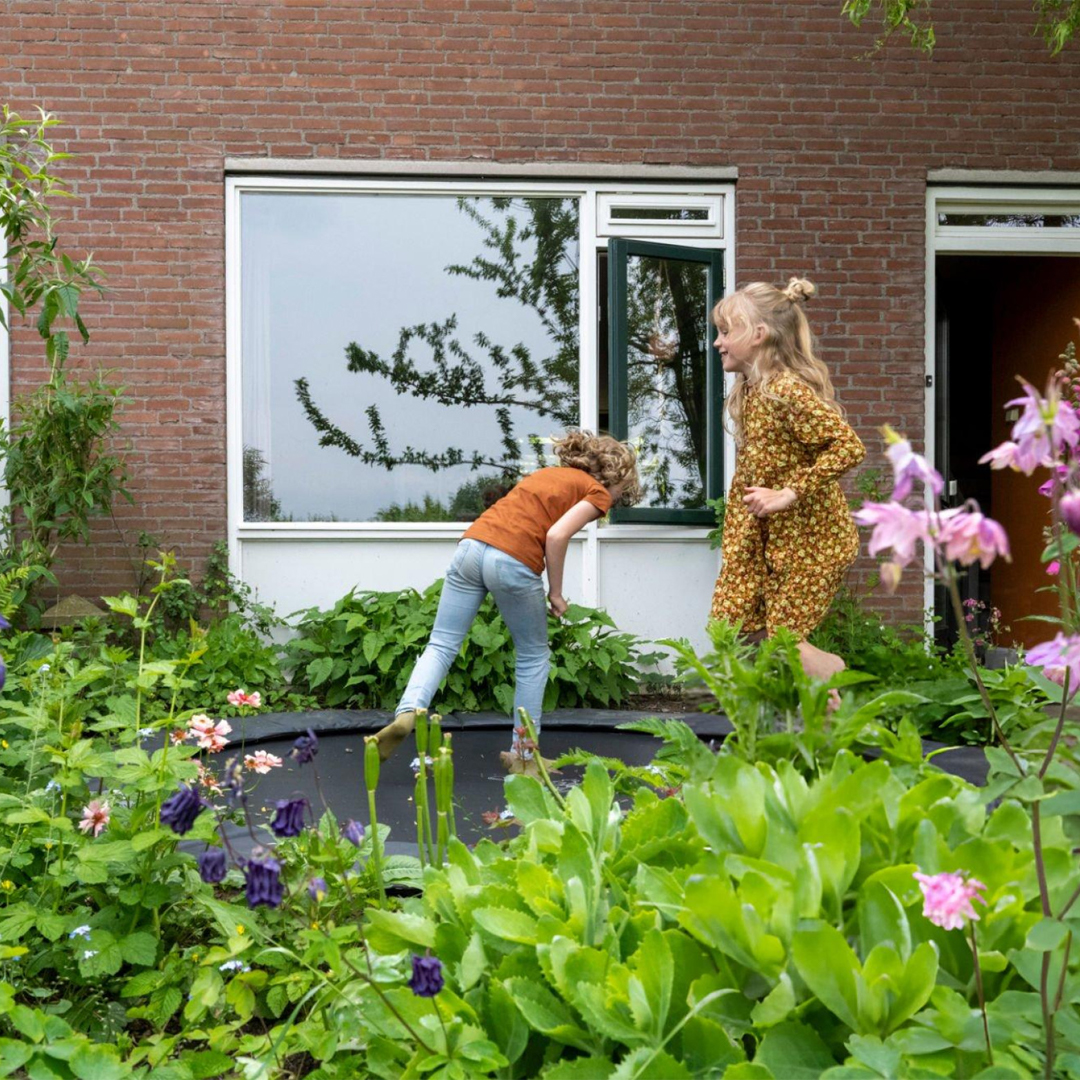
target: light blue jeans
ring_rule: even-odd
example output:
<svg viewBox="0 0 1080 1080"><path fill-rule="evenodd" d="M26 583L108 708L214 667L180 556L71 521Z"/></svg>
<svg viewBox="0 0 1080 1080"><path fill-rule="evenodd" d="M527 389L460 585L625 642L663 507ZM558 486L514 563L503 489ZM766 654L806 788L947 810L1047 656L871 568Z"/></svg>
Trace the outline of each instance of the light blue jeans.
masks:
<svg viewBox="0 0 1080 1080"><path fill-rule="evenodd" d="M453 662L487 592L491 593L512 637L516 654L515 673L514 722L516 727L519 708L525 708L539 730L542 704L550 666L545 588L541 577L519 560L483 542L467 538L461 541L446 575L431 637L412 674L395 713L429 706Z"/></svg>

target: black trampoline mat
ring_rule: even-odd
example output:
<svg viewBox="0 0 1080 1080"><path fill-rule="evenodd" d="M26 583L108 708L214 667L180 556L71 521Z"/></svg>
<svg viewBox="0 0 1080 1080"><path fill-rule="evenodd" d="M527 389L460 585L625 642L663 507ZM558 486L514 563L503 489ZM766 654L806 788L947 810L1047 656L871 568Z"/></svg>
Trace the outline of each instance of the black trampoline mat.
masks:
<svg viewBox="0 0 1080 1080"><path fill-rule="evenodd" d="M256 834L272 844L274 836L264 825L272 816L276 800L305 797L318 819L325 811L318 789L339 822L355 819L367 829L369 822L367 794L363 779L364 731L320 734L318 755L313 763L301 766L288 756L294 738L260 739L256 748L283 758L285 765L257 778L248 799ZM498 839L508 834L500 828L490 829L483 819L484 812L502 812L506 806L503 791L506 774L500 762L500 752L510 749L510 722L500 729L473 727L452 733L455 816L459 840L471 845L486 834ZM381 768L375 807L379 824L391 827L386 847L387 854L416 854L415 777L416 744L410 739ZM600 728L581 730L544 730L541 746L546 759L553 759L572 749L580 749L636 765L648 765L662 743L651 735ZM566 790L580 781L584 769L568 766L552 777L558 788ZM229 824L229 841L246 854L254 843L246 829ZM434 788L429 767L429 801L434 822Z"/></svg>

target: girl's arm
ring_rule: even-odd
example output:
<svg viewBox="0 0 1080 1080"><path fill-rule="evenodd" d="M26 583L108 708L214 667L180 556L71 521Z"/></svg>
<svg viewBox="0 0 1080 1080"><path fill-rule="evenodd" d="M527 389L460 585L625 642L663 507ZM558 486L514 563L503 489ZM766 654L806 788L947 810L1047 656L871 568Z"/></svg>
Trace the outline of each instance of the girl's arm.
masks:
<svg viewBox="0 0 1080 1080"><path fill-rule="evenodd" d="M787 483L798 499L803 499L861 462L866 454L865 447L851 426L807 385L799 379L784 379L776 391L788 407L788 423L795 437L816 454L813 462L794 471Z"/></svg>
<svg viewBox="0 0 1080 1080"><path fill-rule="evenodd" d="M581 500L552 525L546 535L545 550L548 580L549 609L554 616L561 617L568 605L562 595L563 574L566 554L570 538L588 523L602 516L601 510L589 501Z"/></svg>

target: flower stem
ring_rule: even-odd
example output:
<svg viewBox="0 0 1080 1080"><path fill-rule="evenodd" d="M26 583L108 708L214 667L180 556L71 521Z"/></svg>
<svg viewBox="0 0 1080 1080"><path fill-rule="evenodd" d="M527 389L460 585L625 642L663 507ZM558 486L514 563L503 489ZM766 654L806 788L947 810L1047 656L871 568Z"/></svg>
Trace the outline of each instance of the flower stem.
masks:
<svg viewBox="0 0 1080 1080"><path fill-rule="evenodd" d="M981 1012L989 1066L993 1068L994 1062L993 1053L988 1024L984 991L976 937L975 921L970 921L971 941L976 989Z"/></svg>

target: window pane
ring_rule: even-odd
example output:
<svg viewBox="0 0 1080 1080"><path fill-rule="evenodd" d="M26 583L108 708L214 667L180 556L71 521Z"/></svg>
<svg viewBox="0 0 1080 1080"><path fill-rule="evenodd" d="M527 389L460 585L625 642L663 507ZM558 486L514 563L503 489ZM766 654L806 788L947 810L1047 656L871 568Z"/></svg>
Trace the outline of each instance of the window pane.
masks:
<svg viewBox="0 0 1080 1080"><path fill-rule="evenodd" d="M647 493L640 507L704 508L707 449L708 267L703 263L630 255L627 260L628 312L627 393L629 438L639 450L640 470Z"/></svg>
<svg viewBox="0 0 1080 1080"><path fill-rule="evenodd" d="M642 221L656 220L671 221L707 221L709 217L709 209L705 207L654 207L624 206L612 205L610 212L611 219Z"/></svg>
<svg viewBox="0 0 1080 1080"><path fill-rule="evenodd" d="M938 224L942 226L1030 228L1080 228L1080 214L999 213L995 214L963 213L954 213L940 212L938 216Z"/></svg>
<svg viewBox="0 0 1080 1080"><path fill-rule="evenodd" d="M245 521L471 520L521 472L552 461L541 440L579 422L578 206L576 198L514 198L274 192L243 194L241 215L242 363Z"/></svg>

